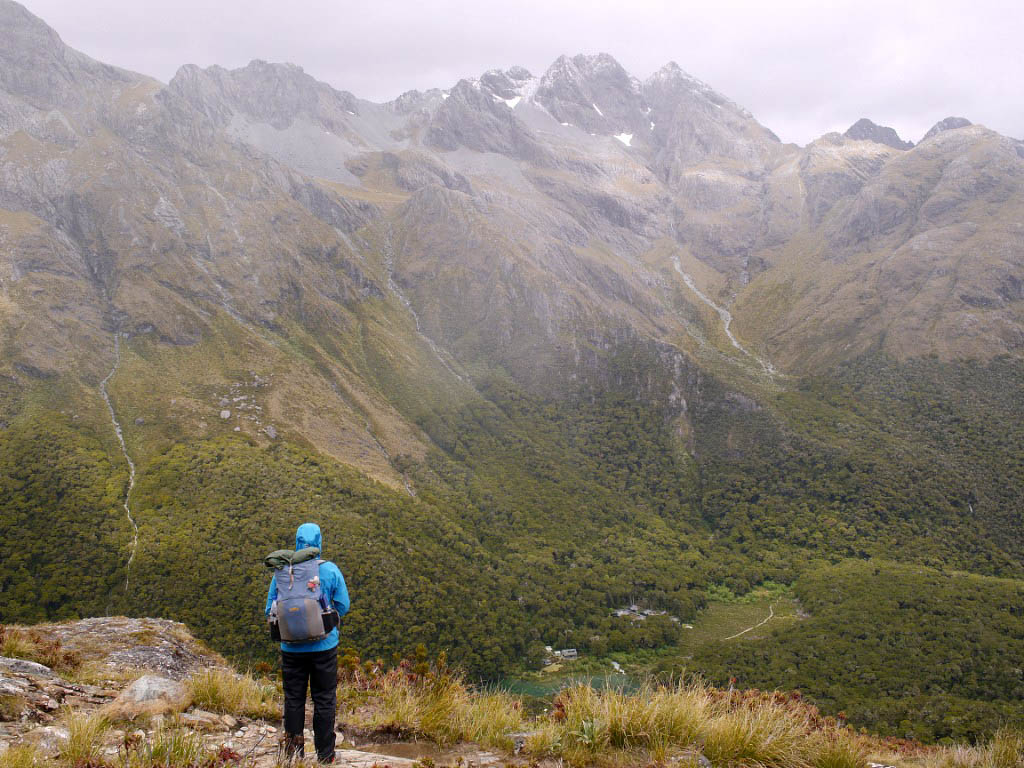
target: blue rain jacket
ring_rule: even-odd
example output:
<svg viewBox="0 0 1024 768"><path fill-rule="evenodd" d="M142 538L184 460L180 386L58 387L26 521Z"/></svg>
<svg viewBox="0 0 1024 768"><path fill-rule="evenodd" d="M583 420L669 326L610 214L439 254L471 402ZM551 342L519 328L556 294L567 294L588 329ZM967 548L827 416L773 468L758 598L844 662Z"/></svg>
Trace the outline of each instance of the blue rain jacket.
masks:
<svg viewBox="0 0 1024 768"><path fill-rule="evenodd" d="M346 615L350 606L350 601L345 581L340 569L332 562L322 562L319 568L322 594L329 599L340 616ZM338 631L336 627L325 637L319 641L307 643L281 643L281 650L288 652L315 652L335 648L339 642ZM304 523L297 528L295 547L296 551L306 547L322 548L322 540L320 527L313 523ZM266 604L265 612L268 616L273 603L277 596L276 583L272 577Z"/></svg>

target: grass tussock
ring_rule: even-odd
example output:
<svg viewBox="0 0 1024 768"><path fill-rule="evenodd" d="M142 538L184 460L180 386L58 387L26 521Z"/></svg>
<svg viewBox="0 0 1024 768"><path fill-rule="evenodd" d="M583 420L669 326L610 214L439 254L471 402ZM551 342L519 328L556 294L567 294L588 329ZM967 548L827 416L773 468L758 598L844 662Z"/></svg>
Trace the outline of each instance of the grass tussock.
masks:
<svg viewBox="0 0 1024 768"><path fill-rule="evenodd" d="M929 756L923 763L924 768L1022 768L1024 764L1024 730L1017 728L1004 728L996 732L988 743L974 746L958 745L940 750Z"/></svg>
<svg viewBox="0 0 1024 768"><path fill-rule="evenodd" d="M587 685L575 685L561 692L555 700L551 720L555 727L546 739L555 745L544 750L548 754L565 757L576 763L586 761L608 751L645 751L667 756L673 748L694 744L706 728L710 714L709 699L700 685L681 685L670 688L647 688L633 695L610 689L599 691Z"/></svg>
<svg viewBox="0 0 1024 768"><path fill-rule="evenodd" d="M395 732L428 738L443 746L462 741L470 741L486 746L508 749L511 745L508 734L522 729L523 720L518 701L503 693L491 692L474 694L459 676L447 675L433 679L410 681L400 674L391 674L382 678L375 691L382 704L371 726Z"/></svg>
<svg viewBox="0 0 1024 768"><path fill-rule="evenodd" d="M821 735L820 742L814 751L813 768L864 768L868 760L868 745L865 739L849 732L828 732Z"/></svg>
<svg viewBox="0 0 1024 768"><path fill-rule="evenodd" d="M105 738L111 727L109 721L98 712L84 713L66 710L64 714L65 723L69 733L69 739L61 754L62 760L70 766L98 766L104 762L103 750Z"/></svg>
<svg viewBox="0 0 1024 768"><path fill-rule="evenodd" d="M524 729L524 719L520 699L502 692L473 690L459 674L448 670L442 657L438 665L403 663L388 672L382 672L383 665L369 665L366 669L350 664L338 707L352 710L347 717L351 725L404 737L425 738L444 746L459 742L471 742L487 747L510 750L513 746L510 734ZM359 705L370 700L376 702L367 714Z"/></svg>
<svg viewBox="0 0 1024 768"><path fill-rule="evenodd" d="M21 659L41 664L60 674L71 674L82 662L77 654L64 648L58 639L44 637L39 631L32 629L25 629L8 625L0 625L0 656Z"/></svg>
<svg viewBox="0 0 1024 768"><path fill-rule="evenodd" d="M710 720L704 735L703 753L716 766L744 766L757 764L782 768L806 768L814 763L812 757L816 746L810 738L809 723L805 718L767 702L761 702L721 712Z"/></svg>
<svg viewBox="0 0 1024 768"><path fill-rule="evenodd" d="M12 745L8 750L0 754L0 768L54 768L54 763L46 759L40 751L34 745Z"/></svg>
<svg viewBox="0 0 1024 768"><path fill-rule="evenodd" d="M121 751L116 768L201 768L214 765L214 761L206 751L202 737L199 733L188 729L172 727L158 727L149 739L128 745Z"/></svg>
<svg viewBox="0 0 1024 768"><path fill-rule="evenodd" d="M866 753L858 735L818 716L816 710L779 694L725 692L712 689L698 681L667 686L649 685L632 694L610 689L597 690L585 685L572 686L557 695L551 713L539 723L540 727L525 741L525 751L532 756L562 759L572 765L691 764L702 754L717 768L760 766L764 768L864 768Z"/></svg>
<svg viewBox="0 0 1024 768"><path fill-rule="evenodd" d="M133 682L146 673L146 670L133 667L117 667L93 660L84 662L64 677L71 682L83 685L93 685L103 687L114 685L122 688Z"/></svg>
<svg viewBox="0 0 1024 768"><path fill-rule="evenodd" d="M239 674L227 669L213 668L200 671L187 682L195 705L209 711L253 718L274 718L280 716L282 708L275 686L259 680L249 674Z"/></svg>

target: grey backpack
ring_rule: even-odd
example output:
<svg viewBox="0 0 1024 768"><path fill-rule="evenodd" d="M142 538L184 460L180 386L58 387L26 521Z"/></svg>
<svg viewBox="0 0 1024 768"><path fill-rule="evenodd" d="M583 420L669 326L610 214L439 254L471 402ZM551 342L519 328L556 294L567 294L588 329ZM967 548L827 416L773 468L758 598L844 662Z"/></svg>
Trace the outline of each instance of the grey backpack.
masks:
<svg viewBox="0 0 1024 768"><path fill-rule="evenodd" d="M280 639L286 642L313 642L324 638L327 634L323 614L327 610L321 589L319 574L320 559L314 558L295 564L291 564L275 569L274 577L277 589L277 599L271 615L276 614Z"/></svg>

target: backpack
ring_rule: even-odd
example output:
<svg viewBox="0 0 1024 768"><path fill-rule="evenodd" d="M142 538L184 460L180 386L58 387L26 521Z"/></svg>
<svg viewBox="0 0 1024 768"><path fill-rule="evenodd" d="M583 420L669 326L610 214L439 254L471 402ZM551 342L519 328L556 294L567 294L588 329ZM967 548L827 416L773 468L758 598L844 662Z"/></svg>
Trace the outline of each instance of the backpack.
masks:
<svg viewBox="0 0 1024 768"><path fill-rule="evenodd" d="M323 560L313 558L298 563L290 564L274 569L274 577L277 590L277 599L272 607L270 617L272 638L294 643L314 642L322 639L337 625L336 614L321 591L319 567Z"/></svg>

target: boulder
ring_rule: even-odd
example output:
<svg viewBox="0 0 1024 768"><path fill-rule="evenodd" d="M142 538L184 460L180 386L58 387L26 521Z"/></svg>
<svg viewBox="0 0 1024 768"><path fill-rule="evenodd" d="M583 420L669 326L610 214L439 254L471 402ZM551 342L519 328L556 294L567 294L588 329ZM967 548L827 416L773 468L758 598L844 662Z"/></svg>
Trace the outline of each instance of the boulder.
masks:
<svg viewBox="0 0 1024 768"><path fill-rule="evenodd" d="M227 730L227 727L219 715L203 710L196 709L182 714L182 721L191 726L202 730L213 731L218 731Z"/></svg>
<svg viewBox="0 0 1024 768"><path fill-rule="evenodd" d="M12 673L42 677L56 677L50 668L40 664L22 659L4 657L0 657L0 670L4 670Z"/></svg>
<svg viewBox="0 0 1024 768"><path fill-rule="evenodd" d="M17 678L10 678L0 675L0 696L17 696L25 694L28 688L28 683L24 680Z"/></svg>
<svg viewBox="0 0 1024 768"><path fill-rule="evenodd" d="M68 744L71 735L67 728L60 726L45 726L31 730L22 737L24 742L34 746L45 755L56 758Z"/></svg>
<svg viewBox="0 0 1024 768"><path fill-rule="evenodd" d="M112 718L132 720L141 715L155 716L181 712L188 707L191 697L186 687L178 681L155 675L144 675L136 680L105 708L105 713Z"/></svg>

